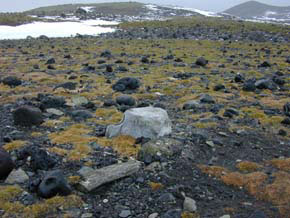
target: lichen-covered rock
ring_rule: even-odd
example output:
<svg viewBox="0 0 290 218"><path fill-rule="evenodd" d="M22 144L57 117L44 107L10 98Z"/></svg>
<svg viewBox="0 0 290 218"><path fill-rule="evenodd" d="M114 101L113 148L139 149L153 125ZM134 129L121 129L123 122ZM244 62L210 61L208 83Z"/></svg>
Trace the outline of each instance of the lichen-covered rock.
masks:
<svg viewBox="0 0 290 218"><path fill-rule="evenodd" d="M170 134L172 130L171 127L171 122L166 111L164 109L152 107L143 107L141 108L134 108L126 111L124 115L123 121L119 124L115 125L108 125L106 132L106 136L110 138L120 135L129 135L135 138L139 138L141 137L153 139L166 135Z"/></svg>

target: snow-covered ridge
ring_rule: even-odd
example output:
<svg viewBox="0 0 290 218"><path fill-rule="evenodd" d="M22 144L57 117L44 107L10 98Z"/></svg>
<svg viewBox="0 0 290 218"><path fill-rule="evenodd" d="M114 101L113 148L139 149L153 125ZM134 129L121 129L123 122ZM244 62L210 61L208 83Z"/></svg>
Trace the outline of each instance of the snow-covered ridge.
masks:
<svg viewBox="0 0 290 218"><path fill-rule="evenodd" d="M195 12L205 16L216 17L220 17L217 13L208 11L201 10L193 8L188 8L177 6L165 6L173 9L181 10L185 10Z"/></svg>
<svg viewBox="0 0 290 218"><path fill-rule="evenodd" d="M87 6L83 7L79 7L88 13L92 11L92 9L96 8L94 7Z"/></svg>

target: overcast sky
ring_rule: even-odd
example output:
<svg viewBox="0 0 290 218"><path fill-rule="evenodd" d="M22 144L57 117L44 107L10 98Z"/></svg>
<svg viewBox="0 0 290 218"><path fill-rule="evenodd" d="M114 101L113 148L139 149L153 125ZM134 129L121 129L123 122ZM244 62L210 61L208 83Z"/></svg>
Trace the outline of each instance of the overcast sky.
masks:
<svg viewBox="0 0 290 218"><path fill-rule="evenodd" d="M174 0L140 0L140 2L149 3L155 3L161 5L175 5L194 8L216 12L224 11L224 10L236 5L248 1L246 0L178 0L180 1ZM115 1L113 0L55 0L0 0L0 12L6 12L23 11L34 8L42 6L73 3L91 3L110 2ZM260 2L273 5L280 6L290 6L290 0L259 0ZM123 1L127 2L130 0L115 0L117 2Z"/></svg>

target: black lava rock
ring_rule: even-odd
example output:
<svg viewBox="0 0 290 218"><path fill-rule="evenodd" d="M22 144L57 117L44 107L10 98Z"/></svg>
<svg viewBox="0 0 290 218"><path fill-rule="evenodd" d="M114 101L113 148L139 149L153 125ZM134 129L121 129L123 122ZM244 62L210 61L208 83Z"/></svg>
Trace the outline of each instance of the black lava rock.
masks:
<svg viewBox="0 0 290 218"><path fill-rule="evenodd" d="M71 189L71 188L64 177L64 176L61 170L56 170L48 172L41 182L38 188L38 193L41 197L46 198L50 198L58 194L58 195L65 196L70 194L72 190Z"/></svg>
<svg viewBox="0 0 290 218"><path fill-rule="evenodd" d="M283 111L285 115L290 117L290 102L287 102L283 107Z"/></svg>
<svg viewBox="0 0 290 218"><path fill-rule="evenodd" d="M0 180L5 179L10 173L14 168L15 167L14 163L11 158L9 153L8 153L3 149L0 146Z"/></svg>
<svg viewBox="0 0 290 218"><path fill-rule="evenodd" d="M85 110L76 110L72 112L71 111L71 115L73 119L79 121L88 119L93 117L93 116L89 111Z"/></svg>
<svg viewBox="0 0 290 218"><path fill-rule="evenodd" d="M135 99L133 97L126 95L121 95L123 96L118 96L116 99L117 104L121 105L134 106L136 103Z"/></svg>
<svg viewBox="0 0 290 218"><path fill-rule="evenodd" d="M211 96L207 94L203 94L200 98L200 102L202 103L213 104L215 103L215 101L212 96Z"/></svg>
<svg viewBox="0 0 290 218"><path fill-rule="evenodd" d="M290 125L290 118L288 117L285 118L285 119L281 121L281 123L286 125Z"/></svg>
<svg viewBox="0 0 290 218"><path fill-rule="evenodd" d="M104 107L110 107L116 105L116 102L114 100L110 99L106 100L105 100L103 104Z"/></svg>
<svg viewBox="0 0 290 218"><path fill-rule="evenodd" d="M104 50L100 55L100 57L111 58L112 56L112 54L110 50Z"/></svg>
<svg viewBox="0 0 290 218"><path fill-rule="evenodd" d="M67 83L63 83L58 85L54 88L54 90L58 88L62 88L71 90L75 90L77 85L77 83L73 82L65 82Z"/></svg>
<svg viewBox="0 0 290 218"><path fill-rule="evenodd" d="M244 81L244 77L240 74L237 74L234 79L235 82L238 83L243 82Z"/></svg>
<svg viewBox="0 0 290 218"><path fill-rule="evenodd" d="M13 87L18 86L22 84L22 81L16 77L14 76L7 76L9 77L5 77L2 81L2 83L5 85L9 85L7 86Z"/></svg>
<svg viewBox="0 0 290 218"><path fill-rule="evenodd" d="M56 164L56 160L45 151L41 149L35 149L36 152L31 153L30 167L35 171L40 170L48 170L52 168Z"/></svg>
<svg viewBox="0 0 290 218"><path fill-rule="evenodd" d="M265 61L257 67L261 68L263 67L266 68L271 67L271 64L267 61Z"/></svg>
<svg viewBox="0 0 290 218"><path fill-rule="evenodd" d="M53 58L51 58L47 60L46 64L48 64L48 65L56 63L55 59Z"/></svg>
<svg viewBox="0 0 290 218"><path fill-rule="evenodd" d="M139 88L140 86L140 81L138 79L130 77L124 77L119 80L112 86L113 90L123 92L121 91L130 90L135 90Z"/></svg>
<svg viewBox="0 0 290 218"><path fill-rule="evenodd" d="M43 121L43 116L41 110L37 108L30 106L22 106L18 108L13 112L13 114L14 124L17 125L30 127L34 125L40 125Z"/></svg>
<svg viewBox="0 0 290 218"><path fill-rule="evenodd" d="M208 64L208 60L207 60L203 57L199 57L196 61L196 63L195 64L199 66L203 66L203 67L207 65Z"/></svg>
<svg viewBox="0 0 290 218"><path fill-rule="evenodd" d="M254 92L256 90L255 81L251 80L247 80L244 84L243 87L243 91L248 91L251 92L249 91Z"/></svg>
<svg viewBox="0 0 290 218"><path fill-rule="evenodd" d="M182 213L181 209L170 209L172 210L168 210L165 214L161 215L161 218L181 218Z"/></svg>
<svg viewBox="0 0 290 218"><path fill-rule="evenodd" d="M146 57L142 57L140 61L143 63L147 63L148 64L150 62L148 58Z"/></svg>
<svg viewBox="0 0 290 218"><path fill-rule="evenodd" d="M214 87L214 91L219 91L225 89L225 86L222 84L218 84Z"/></svg>
<svg viewBox="0 0 290 218"><path fill-rule="evenodd" d="M39 100L41 102L40 105L40 109L43 110L50 108L60 108L64 107L66 102L64 97L49 95L44 94L40 93L39 95L38 93L37 100Z"/></svg>

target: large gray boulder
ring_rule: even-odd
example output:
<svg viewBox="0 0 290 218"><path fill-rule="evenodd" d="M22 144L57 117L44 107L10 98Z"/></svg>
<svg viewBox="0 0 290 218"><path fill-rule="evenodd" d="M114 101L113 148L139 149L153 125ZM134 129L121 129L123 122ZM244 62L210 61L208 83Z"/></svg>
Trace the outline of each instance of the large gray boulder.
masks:
<svg viewBox="0 0 290 218"><path fill-rule="evenodd" d="M166 111L164 109L155 107L143 107L141 108L134 108L126 111L124 115L123 121L119 124L115 125L109 125L106 130L106 136L110 138L120 135L129 135L135 138L143 137L146 138L155 139L162 136L170 134L172 130L171 127L171 122Z"/></svg>

